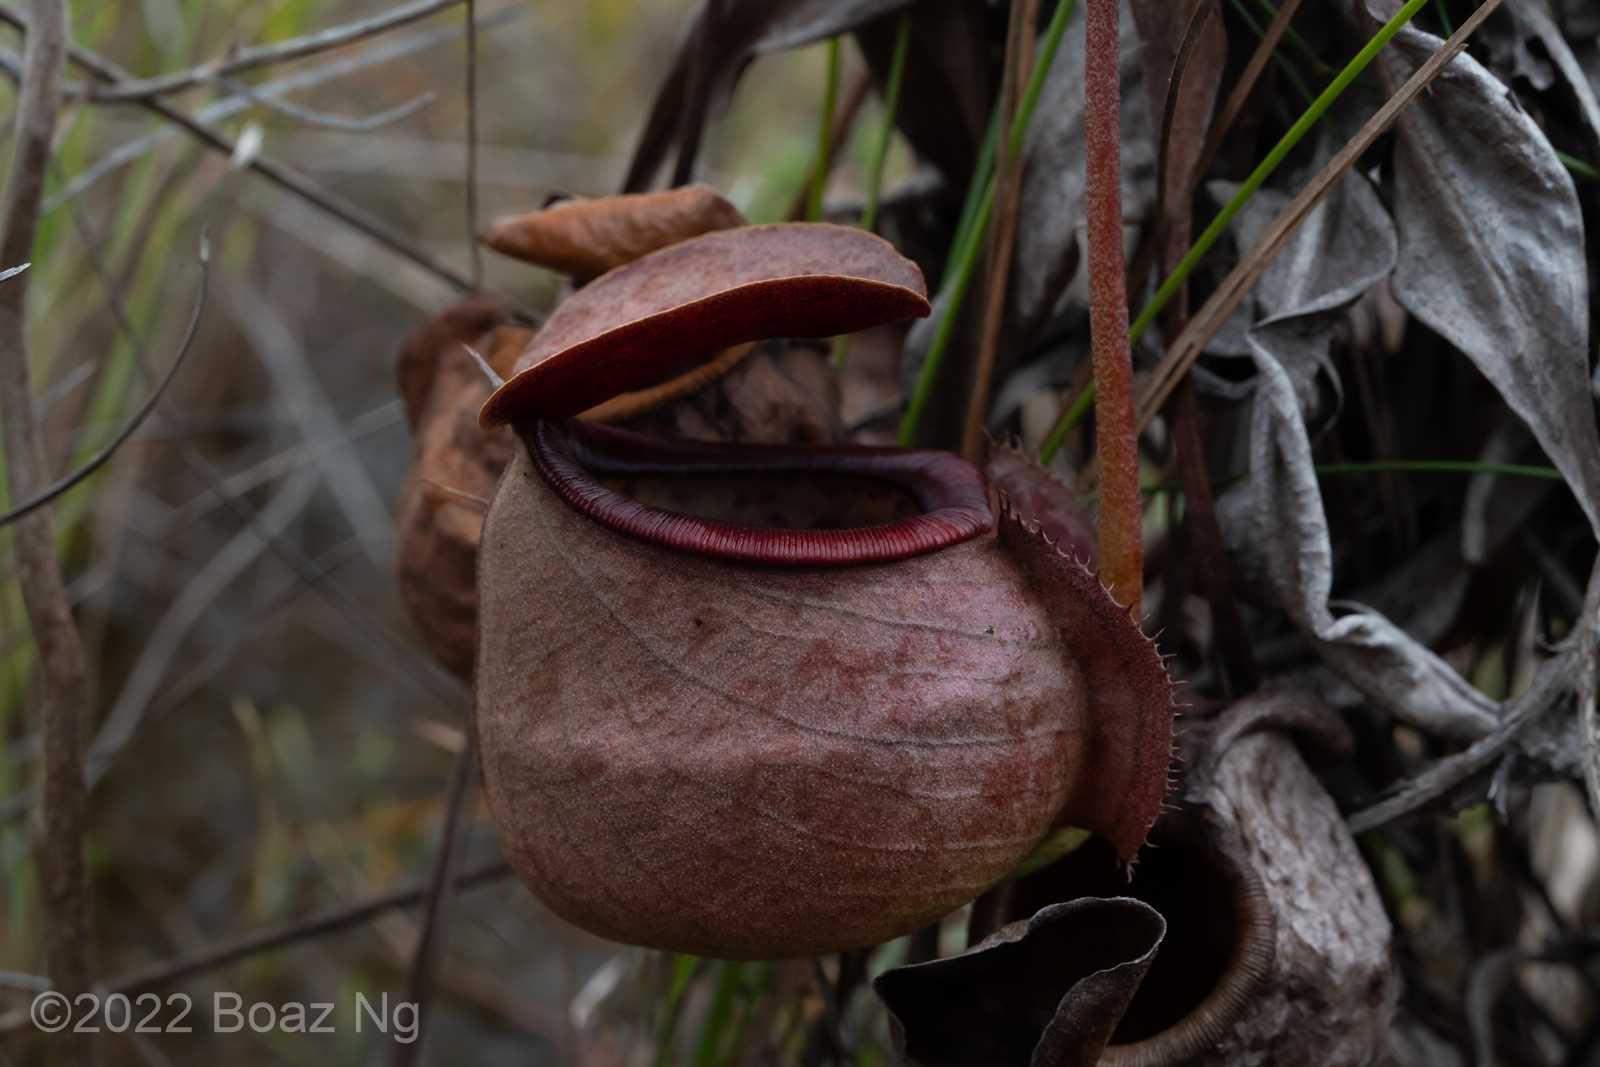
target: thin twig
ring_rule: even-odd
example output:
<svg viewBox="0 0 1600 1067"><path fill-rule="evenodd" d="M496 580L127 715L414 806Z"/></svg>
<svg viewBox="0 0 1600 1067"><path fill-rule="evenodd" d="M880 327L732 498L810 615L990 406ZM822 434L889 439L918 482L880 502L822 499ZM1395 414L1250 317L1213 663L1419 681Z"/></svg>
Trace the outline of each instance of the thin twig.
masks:
<svg viewBox="0 0 1600 1067"><path fill-rule="evenodd" d="M219 79L219 84L229 92L276 113L311 125L343 132L368 133L410 117L429 105L437 98L434 92L426 91L409 101L366 117L343 116L301 107L258 92L247 84L230 79Z"/></svg>
<svg viewBox="0 0 1600 1067"><path fill-rule="evenodd" d="M805 221L821 222L825 189L835 154L832 149L834 116L837 100L840 63L840 39L836 36L829 39L827 46L827 62L823 102L818 123L816 156L809 186Z"/></svg>
<svg viewBox="0 0 1600 1067"><path fill-rule="evenodd" d="M463 292L472 290L471 280L438 260L403 232L293 170L265 156L258 156L249 163L249 168L346 223L364 232ZM211 149L232 158L237 148L233 139L158 99L146 98L137 101L141 106L186 130ZM106 83L116 84L128 80L127 73L110 60L73 44L68 49L68 57ZM0 3L0 19L27 34L29 19L9 4Z"/></svg>
<svg viewBox="0 0 1600 1067"><path fill-rule="evenodd" d="M477 770L475 732L469 723L464 747L457 760L450 784L441 835L427 892L421 924L402 1001L416 1005L416 1041L394 1044L389 1061L391 1067L410 1067L421 1047L427 1012L443 955L449 917L456 889L459 868L465 857L470 831L470 803Z"/></svg>
<svg viewBox="0 0 1600 1067"><path fill-rule="evenodd" d="M421 31L369 47L355 55L339 59L254 87L254 100L236 94L199 109L193 116L197 121L210 124L227 118L265 100L274 100L289 93L318 86L343 76L416 53L464 34L464 26L446 26L438 29ZM119 145L67 182L47 199L43 211L47 215L69 199L82 193L112 172L185 132L181 128L166 125ZM481 27L485 29L505 24L517 16L519 9L510 8L482 20Z"/></svg>
<svg viewBox="0 0 1600 1067"><path fill-rule="evenodd" d="M1353 813L1347 821L1353 834L1374 829L1411 813L1440 798L1503 755L1526 727L1540 718L1568 694L1578 689L1580 715L1586 699L1593 708L1596 645L1600 630L1600 560L1596 561L1586 592L1583 608L1571 635L1560 644L1556 655L1542 663L1528 691L1505 707L1499 727L1461 753L1441 759L1402 784L1390 797ZM1586 758L1586 780L1589 772Z"/></svg>
<svg viewBox="0 0 1600 1067"><path fill-rule="evenodd" d="M419 886L383 894L372 899L319 912L283 925L240 935L193 954L157 962L131 972L108 979L95 987L107 994L128 993L169 984L191 976L220 968L244 958L359 925L389 910L414 906L423 902L430 887ZM454 884L457 891L472 889L503 879L513 873L509 864L503 861L459 875Z"/></svg>
<svg viewBox="0 0 1600 1067"><path fill-rule="evenodd" d="M1215 635L1214 643L1225 671L1229 696L1237 698L1258 688L1259 670L1232 588L1206 466L1192 379L1186 375L1168 404L1179 475L1184 489L1185 516L1202 592L1211 606ZM1202 0L1195 10L1177 52L1167 86L1158 151L1155 231L1151 236L1151 247L1159 248L1163 273L1175 271L1192 236L1192 193L1186 188L1171 196L1171 139L1185 74L1206 23L1216 10L1217 0ZM1178 290L1166 309L1161 322L1164 340L1174 341L1188 323L1187 285Z"/></svg>
<svg viewBox="0 0 1600 1067"><path fill-rule="evenodd" d="M1189 189L1191 193L1197 188L1211 162L1220 148L1223 140L1249 97L1283 33L1300 5L1301 0L1285 0L1251 57L1224 106L1211 125L1189 181Z"/></svg>
<svg viewBox="0 0 1600 1067"><path fill-rule="evenodd" d="M482 248L477 238L479 210L478 167L478 42L476 28L476 0L466 0L466 105L466 207L467 241L471 254L473 291L478 291L482 288L484 270Z"/></svg>
<svg viewBox="0 0 1600 1067"><path fill-rule="evenodd" d="M93 91L93 98L102 101L142 102L152 97L172 93L214 81L222 77L318 53L368 38L422 19L459 4L464 0L415 0L411 3L374 16L287 41L241 49L224 59L149 79L126 79L123 84Z"/></svg>
<svg viewBox="0 0 1600 1067"><path fill-rule="evenodd" d="M1006 298L1020 198L1023 159L1001 151L995 160L998 204L995 222L990 234L988 285L978 360L964 429L962 453L969 462L982 463L986 440L985 426L995 362L1007 303ZM1037 19L1037 0L1024 0L1012 3L1008 31L1008 49L1002 77L1001 101L1002 129L1008 129L1015 118L1021 91L1030 78Z"/></svg>
<svg viewBox="0 0 1600 1067"><path fill-rule="evenodd" d="M868 187L860 223L861 228L870 232L875 231L884 169L894 129L902 86L911 29L911 15L908 9L900 15L892 59L884 93L882 118L868 167Z"/></svg>
<svg viewBox="0 0 1600 1067"><path fill-rule="evenodd" d="M8 525L48 504L85 480L106 464L153 412L177 374L192 345L206 301L208 286L209 244L207 236L202 232L199 257L201 268L199 286L193 310L177 355L163 379L127 425L90 460L72 473L61 478L26 501L0 513L0 527Z"/></svg>
<svg viewBox="0 0 1600 1067"><path fill-rule="evenodd" d="M846 138L872 86L870 73L864 71L852 85L834 114L829 152L831 159L836 160L840 155ZM813 194L813 188L817 168L813 166L808 170L806 179L797 196L789 216L794 221L802 221L807 218Z"/></svg>
<svg viewBox="0 0 1600 1067"><path fill-rule="evenodd" d="M375 621L329 576L325 567L311 559L281 536L280 529L297 510L289 486L280 491L282 507L277 507L279 496L262 512L252 506L179 434L177 424L163 403L156 415L176 440L180 456L211 494L231 508L248 526L235 539L240 554L252 553L257 542L270 548L291 567L305 584L315 589L360 630L368 634L389 662L446 706L460 710L463 703L457 683L428 661L415 656ZM129 692L135 679L131 676L88 752L90 780L99 780L112 757L129 741L146 710L159 676L149 681L149 691L141 696ZM148 380L154 379L143 337L133 325L122 291L106 260L102 242L75 200L74 215L108 299L114 318L132 345L135 364ZM26 790L0 803L0 823L21 812L34 802ZM221 566L215 559L208 567Z"/></svg>
<svg viewBox="0 0 1600 1067"><path fill-rule="evenodd" d="M90 985L89 905L82 849L87 800L81 771L81 725L87 710L87 673L82 646L63 583L48 511L35 510L16 523L14 537L17 577L38 654L42 732L45 757L44 834L40 859L45 954L51 975L62 993L74 999ZM58 0L34 0L33 20L37 30L27 38L16 118L15 149L0 222L0 265L23 263L31 258L59 103L58 88L67 40L66 5ZM27 499L49 481L47 455L32 396L26 316L27 274L0 285L0 432L3 436L6 475L11 498ZM59 1063L88 1065L93 1054L92 1039L74 1032L58 1045Z"/></svg>

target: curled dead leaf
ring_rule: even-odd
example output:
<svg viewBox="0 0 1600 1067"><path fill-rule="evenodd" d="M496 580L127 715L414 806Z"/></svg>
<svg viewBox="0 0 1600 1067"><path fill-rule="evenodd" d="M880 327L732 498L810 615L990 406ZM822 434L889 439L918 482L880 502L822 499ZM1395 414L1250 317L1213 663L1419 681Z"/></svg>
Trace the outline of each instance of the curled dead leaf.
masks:
<svg viewBox="0 0 1600 1067"><path fill-rule="evenodd" d="M745 219L717 190L700 183L662 192L630 194L594 199L563 199L544 209L501 219L484 229L478 240L496 252L568 274L584 282L660 249L711 232L745 226Z"/></svg>
<svg viewBox="0 0 1600 1067"><path fill-rule="evenodd" d="M415 330L403 347L397 371L414 434L413 456L399 499L396 522L399 592L432 655L463 681L471 677L477 614L476 559L483 514L509 456L509 433L502 431L485 432L476 425L476 412L492 389L464 347L468 345L500 355L525 343L527 331L500 325L508 310L493 301L474 298L431 317Z"/></svg>
<svg viewBox="0 0 1600 1067"><path fill-rule="evenodd" d="M974 1064L1029 1064L1033 1067L1094 1067L1150 967L1168 930L1159 912L1139 900L1083 898L1044 907L1029 918L1008 925L960 956L890 970L872 984L890 1010L895 1048L910 1067L969 1067Z"/></svg>

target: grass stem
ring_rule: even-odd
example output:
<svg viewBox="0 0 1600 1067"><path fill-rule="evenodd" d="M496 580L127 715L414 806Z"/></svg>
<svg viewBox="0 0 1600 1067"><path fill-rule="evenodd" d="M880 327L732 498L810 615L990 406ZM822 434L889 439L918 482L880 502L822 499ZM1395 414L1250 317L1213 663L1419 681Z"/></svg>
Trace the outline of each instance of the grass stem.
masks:
<svg viewBox="0 0 1600 1067"><path fill-rule="evenodd" d="M837 101L840 65L840 44L838 36L828 41L827 75L822 109L818 127L816 166L812 179L806 217L809 222L821 222L824 190L831 167L833 117Z"/></svg>

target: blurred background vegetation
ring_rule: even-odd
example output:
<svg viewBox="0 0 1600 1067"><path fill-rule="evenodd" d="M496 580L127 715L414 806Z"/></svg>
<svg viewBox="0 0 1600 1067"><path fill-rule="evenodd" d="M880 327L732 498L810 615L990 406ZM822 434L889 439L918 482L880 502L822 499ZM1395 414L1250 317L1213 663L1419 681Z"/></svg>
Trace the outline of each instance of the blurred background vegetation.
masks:
<svg viewBox="0 0 1600 1067"><path fill-rule="evenodd" d="M426 880L467 699L432 670L395 592L391 513L411 449L392 364L409 328L456 296L438 277L137 107L89 105L78 99L64 111L32 276L33 375L57 472L72 469L110 440L169 364L193 303L201 227L213 242L212 292L197 342L158 416L53 513L89 662L93 738L110 717L138 724L91 795L95 973L118 975L237 934ZM748 1062L757 990L787 991L764 1001L765 1025L796 1050L825 1006L810 965L713 965L608 945L549 916L512 878L463 892L454 916L424 1062L691 1062L697 1067ZM270 156L357 203L465 274L471 270L465 200L465 8L458 6L365 42L238 76L261 93L319 113L365 117L433 92L429 106L377 130L334 129L288 116L216 86L200 86L173 101ZM478 4L482 220L538 207L552 190L600 196L617 190L636 134L683 31L689 0L490 0ZM346 1013L356 991L398 997L416 924L414 908L160 988L194 996L196 1033L103 1035L106 1063L365 1063L380 1054L375 1033L356 1034ZM787 219L813 160L826 66L826 44L758 59L707 133L702 172L755 222ZM370 0L87 0L71 4L76 42L144 78L385 10ZM14 580L0 592L0 965L13 987L45 971L35 855L43 765L30 691L36 657ZM337 1035L208 1034L211 991L221 988L253 1001L338 1001ZM49 1062L45 1039L19 1021L33 992L3 988L0 1062ZM328 578L315 584L195 473L205 462ZM859 196L880 101L870 93L829 186L830 197ZM538 311L555 301L555 275L489 256L487 284ZM867 1061L882 1058L888 1033L865 999L834 1021L858 1029ZM20 34L1 29L0 115L13 113ZM470 844L469 870L497 860L493 829L480 809ZM910 155L897 140L888 162L886 187L910 173ZM864 65L847 40L840 84L853 85Z"/></svg>

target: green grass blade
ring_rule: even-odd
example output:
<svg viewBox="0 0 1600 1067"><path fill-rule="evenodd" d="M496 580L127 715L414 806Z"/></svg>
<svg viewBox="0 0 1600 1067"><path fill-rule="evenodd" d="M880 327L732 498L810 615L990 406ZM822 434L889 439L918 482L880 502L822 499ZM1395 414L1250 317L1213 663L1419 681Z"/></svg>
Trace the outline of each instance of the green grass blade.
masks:
<svg viewBox="0 0 1600 1067"><path fill-rule="evenodd" d="M867 196L860 223L862 230L873 231L876 225L883 174L894 127L903 78L911 25L910 16L908 12L901 15L885 93L882 123L873 147L869 168Z"/></svg>
<svg viewBox="0 0 1600 1067"><path fill-rule="evenodd" d="M692 1067L714 1067L723 1034L731 1009L734 997L742 982L744 965L740 962L728 961L720 964L720 972L710 1005L703 1023Z"/></svg>
<svg viewBox="0 0 1600 1067"><path fill-rule="evenodd" d="M997 101L976 160L969 186L952 240L951 249L939 286L941 291L949 285L959 271L959 250L964 247L976 219L984 193L992 176L998 140L999 105Z"/></svg>
<svg viewBox="0 0 1600 1067"><path fill-rule="evenodd" d="M956 323L984 241L996 194L993 172L985 179L969 228L959 243L953 246L954 275L947 266L946 276L950 280L940 289L950 291L950 297L925 360L897 436L898 443L905 447L911 444ZM1011 162L1019 156L1032 115L1075 4L1075 0L1061 0L1046 31L1044 41L1013 120L1007 141ZM974 189L979 176L974 174Z"/></svg>
<svg viewBox="0 0 1600 1067"><path fill-rule="evenodd" d="M816 164L811 183L806 217L808 222L819 222L822 217L823 193L831 167L832 129L838 89L840 61L839 37L829 38L826 84L823 104L819 125Z"/></svg>

